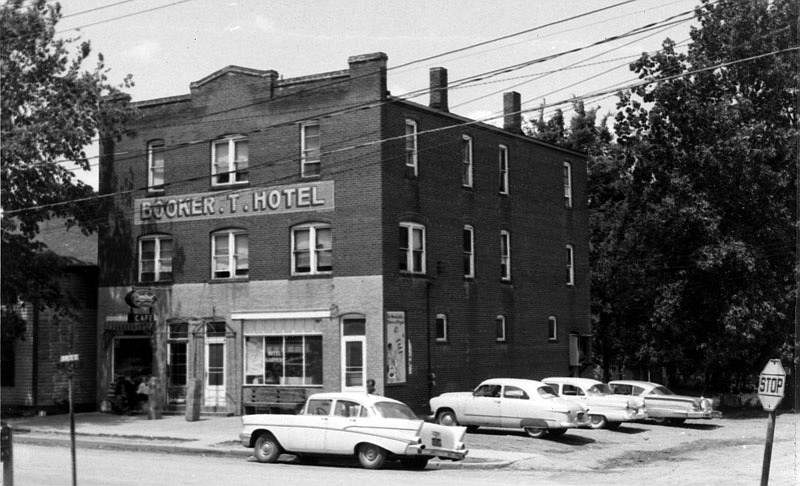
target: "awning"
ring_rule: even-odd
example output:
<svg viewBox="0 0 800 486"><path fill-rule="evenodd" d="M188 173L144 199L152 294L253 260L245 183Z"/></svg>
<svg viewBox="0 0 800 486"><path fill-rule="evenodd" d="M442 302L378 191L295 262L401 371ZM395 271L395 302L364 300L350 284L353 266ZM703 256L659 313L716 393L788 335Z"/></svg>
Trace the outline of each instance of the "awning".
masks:
<svg viewBox="0 0 800 486"><path fill-rule="evenodd" d="M104 330L109 331L144 331L148 332L152 331L152 323L146 322L134 322L134 323L115 321L107 321L104 326Z"/></svg>

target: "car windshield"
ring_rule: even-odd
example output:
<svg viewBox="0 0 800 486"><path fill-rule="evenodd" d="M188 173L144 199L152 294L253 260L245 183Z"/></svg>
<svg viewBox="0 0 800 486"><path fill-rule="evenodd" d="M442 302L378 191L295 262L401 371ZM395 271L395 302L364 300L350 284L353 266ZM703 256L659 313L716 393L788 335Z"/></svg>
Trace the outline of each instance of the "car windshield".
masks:
<svg viewBox="0 0 800 486"><path fill-rule="evenodd" d="M547 399L553 398L557 398L557 395L553 388L549 386L545 385L546 386L540 386L537 390L540 396Z"/></svg>
<svg viewBox="0 0 800 486"><path fill-rule="evenodd" d="M656 386L651 390L649 394L652 395L674 395L674 393L667 388L663 386Z"/></svg>
<svg viewBox="0 0 800 486"><path fill-rule="evenodd" d="M385 401L387 402L377 402L374 406L380 416L386 418L395 418L417 420L418 418L410 408L406 404Z"/></svg>
<svg viewBox="0 0 800 486"><path fill-rule="evenodd" d="M609 386L605 384L597 384L590 387L587 391L587 395L602 395L613 394L613 392Z"/></svg>

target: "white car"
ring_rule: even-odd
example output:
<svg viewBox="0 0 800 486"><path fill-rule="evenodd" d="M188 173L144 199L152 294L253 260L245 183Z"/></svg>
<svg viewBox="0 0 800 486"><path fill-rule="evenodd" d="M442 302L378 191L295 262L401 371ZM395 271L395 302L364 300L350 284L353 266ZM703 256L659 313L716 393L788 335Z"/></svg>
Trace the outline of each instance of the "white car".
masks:
<svg viewBox="0 0 800 486"><path fill-rule="evenodd" d="M302 460L310 461L323 455L357 456L363 468L378 469L388 460L398 460L410 469L424 469L430 458L437 457L456 461L463 459L468 452L462 440L466 431L465 427L453 428L424 422L404 403L382 396L345 392L341 393L322 393L311 395L298 415L260 414L243 416L240 439L243 446L254 449L255 458L260 462L274 463L282 453L295 454Z"/></svg>
<svg viewBox="0 0 800 486"><path fill-rule="evenodd" d="M484 381L473 392L457 392L445 393L431 399L430 404L434 419L441 425L460 425L475 428L480 426L510 428L521 428L531 437L539 438L548 435L552 437L561 436L568 428L590 427L589 418L586 407L578 403L559 398L551 387L539 381L523 379L505 379L497 378Z"/></svg>
<svg viewBox="0 0 800 486"><path fill-rule="evenodd" d="M681 424L687 419L705 419L720 418L722 413L713 409L713 401L707 398L678 395L674 393L665 386L653 382L630 380L618 380L608 382L615 394L642 397L646 405L648 417L653 419L658 423L667 423L675 425Z"/></svg>
<svg viewBox="0 0 800 486"><path fill-rule="evenodd" d="M622 422L647 419L647 415L643 397L639 397L615 395L609 386L597 380L587 378L567 377L549 377L541 380L546 384L550 385L561 397L578 402L588 407L592 428L600 428L615 429L620 426Z"/></svg>

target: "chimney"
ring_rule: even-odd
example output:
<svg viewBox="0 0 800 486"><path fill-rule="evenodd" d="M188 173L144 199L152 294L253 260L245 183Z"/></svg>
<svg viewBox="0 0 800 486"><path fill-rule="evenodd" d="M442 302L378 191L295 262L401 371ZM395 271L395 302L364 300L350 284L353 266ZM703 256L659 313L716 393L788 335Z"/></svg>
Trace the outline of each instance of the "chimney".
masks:
<svg viewBox="0 0 800 486"><path fill-rule="evenodd" d="M446 69L442 67L435 67L430 69L430 101L429 105L431 108L447 112L449 111L447 86L448 82Z"/></svg>
<svg viewBox="0 0 800 486"><path fill-rule="evenodd" d="M522 133L521 126L521 102L520 93L511 91L503 94L504 115L503 128L508 131L515 133Z"/></svg>
<svg viewBox="0 0 800 486"><path fill-rule="evenodd" d="M351 81L351 89L366 99L373 99L382 100L386 99L387 87L386 72L387 54L381 52L352 56L348 58L349 70L349 74Z"/></svg>

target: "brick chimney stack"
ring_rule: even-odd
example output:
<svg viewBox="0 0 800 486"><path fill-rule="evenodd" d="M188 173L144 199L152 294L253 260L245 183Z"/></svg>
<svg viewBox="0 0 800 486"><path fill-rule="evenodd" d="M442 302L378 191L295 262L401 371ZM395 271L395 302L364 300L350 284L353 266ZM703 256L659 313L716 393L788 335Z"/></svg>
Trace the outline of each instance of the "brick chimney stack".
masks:
<svg viewBox="0 0 800 486"><path fill-rule="evenodd" d="M521 114L521 98L519 92L510 92L504 93L503 97L504 115L503 128L508 131L515 133L522 133L521 124L522 117Z"/></svg>
<svg viewBox="0 0 800 486"><path fill-rule="evenodd" d="M442 67L435 67L430 69L430 101L429 106L431 108L447 112L449 111L448 102L448 97L447 84L448 86L447 70Z"/></svg>

